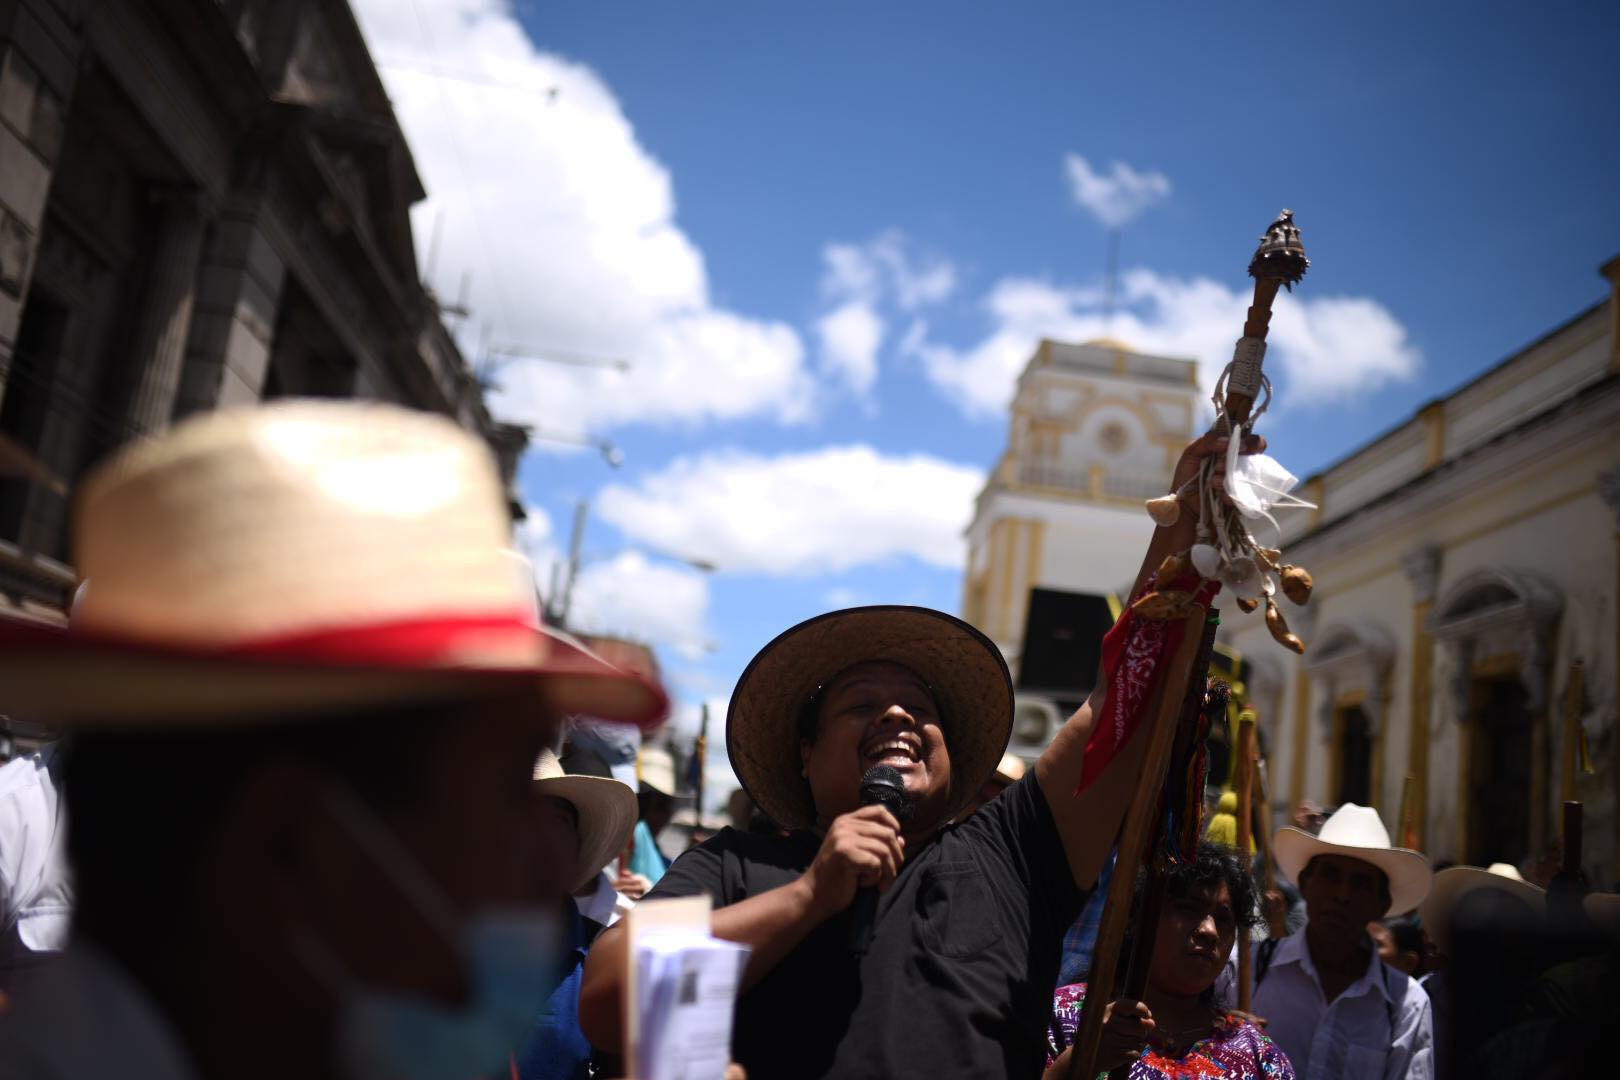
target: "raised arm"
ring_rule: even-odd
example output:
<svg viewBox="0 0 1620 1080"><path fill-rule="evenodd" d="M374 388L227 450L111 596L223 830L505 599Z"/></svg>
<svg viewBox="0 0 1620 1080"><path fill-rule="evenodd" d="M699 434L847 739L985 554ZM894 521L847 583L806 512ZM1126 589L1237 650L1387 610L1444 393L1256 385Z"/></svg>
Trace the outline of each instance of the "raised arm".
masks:
<svg viewBox="0 0 1620 1080"><path fill-rule="evenodd" d="M1092 887L1112 846L1147 748L1144 722L1097 780L1077 795L1086 749L1108 688L1100 683L1064 726L1036 764L1036 776L1054 816L1075 880L1083 889ZM1130 598L1138 597L1167 555L1188 550L1195 541L1198 510L1195 499L1184 499L1180 518L1174 525L1155 528ZM1174 471L1171 490L1178 491L1196 474L1204 457L1225 454L1227 437L1210 433L1196 440L1185 449ZM1252 435L1243 446L1244 454L1263 451L1265 439ZM1217 481L1224 471L1217 466Z"/></svg>

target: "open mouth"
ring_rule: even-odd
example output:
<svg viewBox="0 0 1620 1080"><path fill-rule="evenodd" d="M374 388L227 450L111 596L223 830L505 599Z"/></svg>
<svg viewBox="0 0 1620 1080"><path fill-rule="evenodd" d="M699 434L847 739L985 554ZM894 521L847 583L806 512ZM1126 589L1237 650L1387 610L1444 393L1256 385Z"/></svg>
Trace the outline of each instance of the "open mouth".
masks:
<svg viewBox="0 0 1620 1080"><path fill-rule="evenodd" d="M900 768L920 763L922 750L920 738L911 732L884 734L862 745L862 758L866 767L885 765Z"/></svg>

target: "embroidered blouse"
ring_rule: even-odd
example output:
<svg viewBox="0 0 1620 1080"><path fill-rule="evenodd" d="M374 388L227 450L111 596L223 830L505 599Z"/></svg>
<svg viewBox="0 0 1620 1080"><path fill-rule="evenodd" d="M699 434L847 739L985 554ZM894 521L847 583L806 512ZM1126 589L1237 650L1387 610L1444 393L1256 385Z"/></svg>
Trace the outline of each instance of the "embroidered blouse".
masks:
<svg viewBox="0 0 1620 1080"><path fill-rule="evenodd" d="M1205 1080L1211 1078L1238 1080L1295 1080L1295 1073L1286 1055L1259 1027L1235 1014L1224 1015L1215 1022L1210 1033L1196 1042L1179 1057L1168 1057L1149 1046L1129 1070L1129 1080ZM1086 984L1079 983L1061 987L1056 991L1048 1034L1048 1068L1073 1041L1084 1005Z"/></svg>

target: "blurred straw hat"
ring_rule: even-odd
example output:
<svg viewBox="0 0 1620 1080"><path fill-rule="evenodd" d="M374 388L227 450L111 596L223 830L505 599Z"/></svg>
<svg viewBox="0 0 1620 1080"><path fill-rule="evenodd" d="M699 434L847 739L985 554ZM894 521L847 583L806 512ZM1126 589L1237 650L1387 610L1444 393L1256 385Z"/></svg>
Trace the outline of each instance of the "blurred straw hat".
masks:
<svg viewBox="0 0 1620 1080"><path fill-rule="evenodd" d="M639 752L637 759L637 774L638 782L656 792L674 798L677 793L676 771L673 757L669 751L660 747L644 746Z"/></svg>
<svg viewBox="0 0 1620 1080"><path fill-rule="evenodd" d="M76 568L91 584L77 597L70 627L0 626L0 709L65 725L232 725L248 720L438 700L449 702L532 692L536 707L648 724L664 717L668 702L661 688L609 666L567 638L544 629L535 615L533 589L511 554L505 496L484 443L446 418L381 404L298 401L200 416L121 452L86 478L77 494L74 542Z"/></svg>
<svg viewBox="0 0 1620 1080"><path fill-rule="evenodd" d="M577 813L579 850L570 888L576 892L590 882L627 844L638 817L638 805L635 792L626 784L616 779L566 773L554 752L543 750L537 761L533 775L535 790L540 794L562 798L573 805Z"/></svg>
<svg viewBox="0 0 1620 1080"><path fill-rule="evenodd" d="M996 645L970 624L945 613L922 607L885 605L845 609L814 617L783 632L753 658L732 694L727 721L728 755L743 788L768 817L785 829L808 828L817 820L811 794L801 772L798 724L801 710L822 686L852 665L872 661L889 661L906 667L929 685L938 705L951 762L950 820L975 798L1002 758L1010 735L1013 711L1013 688L1005 661Z"/></svg>
<svg viewBox="0 0 1620 1080"><path fill-rule="evenodd" d="M1538 912L1544 910L1546 891L1525 881L1515 866L1499 862L1482 869L1474 866L1452 866L1435 874L1432 890L1421 906L1419 914L1425 931L1443 953L1451 950L1450 930L1451 917L1464 896L1481 889L1495 889L1516 897Z"/></svg>
<svg viewBox="0 0 1620 1080"><path fill-rule="evenodd" d="M1388 877L1391 902L1385 916L1400 914L1417 907L1429 893L1433 878L1428 858L1420 852L1392 846L1387 830L1375 809L1350 803L1340 806L1324 823L1316 835L1292 826L1281 828L1275 835L1273 847L1278 866L1286 877L1297 883L1301 872L1314 856L1326 854L1341 855L1369 863L1379 868Z"/></svg>

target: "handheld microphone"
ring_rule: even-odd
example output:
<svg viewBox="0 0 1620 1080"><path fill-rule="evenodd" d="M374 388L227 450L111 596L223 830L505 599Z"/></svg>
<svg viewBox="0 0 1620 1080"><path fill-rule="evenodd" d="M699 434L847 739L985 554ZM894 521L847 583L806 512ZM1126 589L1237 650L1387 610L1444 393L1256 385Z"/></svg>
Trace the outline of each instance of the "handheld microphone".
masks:
<svg viewBox="0 0 1620 1080"><path fill-rule="evenodd" d="M903 777L896 768L886 765L876 765L863 776L860 788L861 806L882 805L903 824L910 818L913 808L912 800L905 789ZM879 893L875 886L864 886L858 890L852 906L851 949L856 955L864 955L868 950L873 930Z"/></svg>

